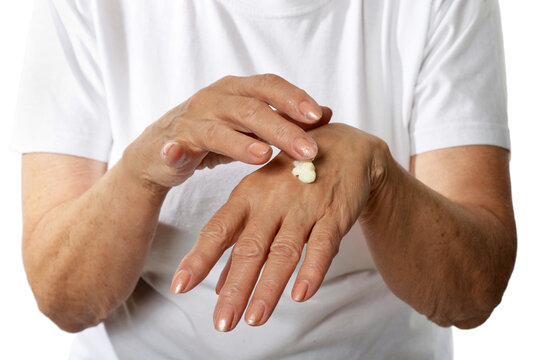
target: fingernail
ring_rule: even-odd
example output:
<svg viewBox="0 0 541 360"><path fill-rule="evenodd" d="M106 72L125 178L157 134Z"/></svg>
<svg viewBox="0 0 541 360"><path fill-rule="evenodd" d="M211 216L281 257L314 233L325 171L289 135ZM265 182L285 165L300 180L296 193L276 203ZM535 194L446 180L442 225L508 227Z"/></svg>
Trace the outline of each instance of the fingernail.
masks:
<svg viewBox="0 0 541 360"><path fill-rule="evenodd" d="M181 269L176 275L172 283L171 288L171 292L175 294L178 294L182 292L186 289L191 277L191 275L189 271L184 269Z"/></svg>
<svg viewBox="0 0 541 360"><path fill-rule="evenodd" d="M259 324L265 312L265 305L263 301L261 300L255 300L250 306L250 307L247 312L247 323L250 325L254 325Z"/></svg>
<svg viewBox="0 0 541 360"><path fill-rule="evenodd" d="M178 144L177 142L171 141L172 142L168 142L163 146L162 151L162 156L165 157L166 157L169 152L174 145Z"/></svg>
<svg viewBox="0 0 541 360"><path fill-rule="evenodd" d="M269 146L259 143L251 143L253 144L249 145L248 150L252 155L259 158L263 157L268 154L269 151L271 150Z"/></svg>
<svg viewBox="0 0 541 360"><path fill-rule="evenodd" d="M308 288L308 284L306 280L301 280L295 285L292 292L292 296L295 301L303 301L306 295Z"/></svg>
<svg viewBox="0 0 541 360"><path fill-rule="evenodd" d="M171 166L179 162L185 155L183 149L178 142L170 141L163 146L161 155L167 164Z"/></svg>
<svg viewBox="0 0 541 360"><path fill-rule="evenodd" d="M220 310L218 314L217 320L216 327L217 330L223 332L229 331L232 325L233 320L234 316L234 312L230 305L223 305Z"/></svg>
<svg viewBox="0 0 541 360"><path fill-rule="evenodd" d="M322 115L322 110L316 105L308 101L304 101L299 104L299 109L304 116L310 120L315 121L317 121L321 119Z"/></svg>
<svg viewBox="0 0 541 360"><path fill-rule="evenodd" d="M302 157L307 159L308 158L312 159L316 157L317 151L317 144L304 138L298 138L294 143L294 148L297 153Z"/></svg>

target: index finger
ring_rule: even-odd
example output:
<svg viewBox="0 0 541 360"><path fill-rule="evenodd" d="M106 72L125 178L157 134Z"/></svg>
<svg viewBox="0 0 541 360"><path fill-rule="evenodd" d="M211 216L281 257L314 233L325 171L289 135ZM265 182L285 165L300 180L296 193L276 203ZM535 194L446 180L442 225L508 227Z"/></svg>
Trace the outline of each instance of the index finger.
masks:
<svg viewBox="0 0 541 360"><path fill-rule="evenodd" d="M228 247L229 248L235 242L243 226L246 214L245 209L242 203L229 201L223 205L202 229L199 237L190 252L183 258L174 275L171 285L171 292L176 294L186 292L191 290L205 278Z"/></svg>
<svg viewBox="0 0 541 360"><path fill-rule="evenodd" d="M315 100L303 90L294 85L277 75L273 74L263 74L246 77L228 77L224 80L229 89L232 94L249 97L256 98L272 106L281 112L286 114L293 119L299 122L304 123L311 124L320 120L323 115L323 110ZM234 81L229 80L234 79Z"/></svg>

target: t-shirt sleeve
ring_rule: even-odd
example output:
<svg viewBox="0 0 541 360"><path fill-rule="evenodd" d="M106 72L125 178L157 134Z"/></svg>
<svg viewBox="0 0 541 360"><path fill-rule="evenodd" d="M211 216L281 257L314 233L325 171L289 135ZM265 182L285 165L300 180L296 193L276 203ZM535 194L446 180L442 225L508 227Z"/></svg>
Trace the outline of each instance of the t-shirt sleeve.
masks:
<svg viewBox="0 0 541 360"><path fill-rule="evenodd" d="M499 5L497 0L472 1L468 0L442 0L435 11L427 37L424 56L414 94L414 102L409 126L412 155L432 150L456 146L481 144L497 146L510 149L510 142L507 121L507 101L504 56Z"/></svg>
<svg viewBox="0 0 541 360"><path fill-rule="evenodd" d="M19 92L19 97L10 147L21 153L42 152L68 154L107 162L112 144L111 127L109 122L104 84L100 68L99 47L97 43L89 5L92 1L62 0L36 0L33 13Z"/></svg>

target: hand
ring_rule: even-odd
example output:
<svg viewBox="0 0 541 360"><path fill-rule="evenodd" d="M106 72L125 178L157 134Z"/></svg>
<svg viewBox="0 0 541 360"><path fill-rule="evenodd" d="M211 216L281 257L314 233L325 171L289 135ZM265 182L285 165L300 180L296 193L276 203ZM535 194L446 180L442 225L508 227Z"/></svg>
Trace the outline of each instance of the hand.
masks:
<svg viewBox="0 0 541 360"><path fill-rule="evenodd" d="M299 160L313 159L317 153L317 146L313 139L303 131L329 122L331 115L330 108L321 108L307 93L275 75L267 74L247 77L228 76L201 90L186 101L170 111L146 129L124 152L123 159L130 173L143 180L146 184L167 189L180 184L192 175L195 170L237 160L252 164L262 164L268 161L272 155L272 150L269 144L273 144L291 156ZM275 112L269 105L275 107Z"/></svg>
<svg viewBox="0 0 541 360"><path fill-rule="evenodd" d="M304 184L291 174L293 159L285 153L280 154L264 167L244 178L234 190L226 204L215 214L205 226L192 250L182 260L174 276L171 291L176 293L189 291L204 279L226 249L235 245L215 289L219 295L214 317L215 327L221 331L229 331L235 327L245 309L262 267L266 263L245 316L247 323L251 325L261 325L267 321L274 309L301 256L306 241L306 257L299 271L292 293L293 300L305 301L314 295L320 286L343 237L359 217L371 193L377 192L384 176L385 163L390 156L384 141L344 124L330 124L311 131L319 146L319 153L314 162L317 173L317 180L311 184Z"/></svg>

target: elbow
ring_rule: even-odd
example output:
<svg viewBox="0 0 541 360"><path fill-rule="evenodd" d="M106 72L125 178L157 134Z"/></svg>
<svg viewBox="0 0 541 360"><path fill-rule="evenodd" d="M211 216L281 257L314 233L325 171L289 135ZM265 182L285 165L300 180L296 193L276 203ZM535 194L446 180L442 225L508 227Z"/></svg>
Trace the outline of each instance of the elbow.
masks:
<svg viewBox="0 0 541 360"><path fill-rule="evenodd" d="M97 325L105 319L109 312L112 303L104 296L100 297L96 291L89 291L93 286L81 286L81 281L69 275L73 274L72 267L59 272L60 266L50 265L54 262L44 262L45 256L37 256L37 252L29 247L30 242L23 239L23 260L28 282L31 288L39 310L65 332L76 333Z"/></svg>
<svg viewBox="0 0 541 360"><path fill-rule="evenodd" d="M106 319L107 312L100 306L93 306L90 304L68 299L60 299L57 297L51 297L47 299L40 298L36 296L38 307L40 311L57 325L61 330L71 333L76 333L97 325Z"/></svg>
<svg viewBox="0 0 541 360"><path fill-rule="evenodd" d="M109 313L110 308L110 302L106 301L105 297L98 297L95 292L85 291L86 289L69 285L70 281L67 281L55 276L50 276L48 280L42 277L36 278L29 276L29 281L39 310L52 321L61 329L70 333L76 333L97 325L103 321Z"/></svg>
<svg viewBox="0 0 541 360"><path fill-rule="evenodd" d="M439 301L432 306L432 311L425 315L431 321L442 327L447 327L454 326L460 329L472 329L478 327L488 320L494 309L500 304L503 294L505 288L491 291L487 288L482 292L475 292L460 296L448 296L444 301Z"/></svg>
<svg viewBox="0 0 541 360"><path fill-rule="evenodd" d="M505 242L508 245L496 264L489 269L485 268L483 270L469 271L467 276L463 275L460 281L454 280L455 286L451 288L447 288L444 296L437 296L427 316L428 319L443 327L455 326L460 329L472 329L478 327L488 320L495 308L500 304L512 273L516 256L516 236L510 240Z"/></svg>
<svg viewBox="0 0 541 360"><path fill-rule="evenodd" d="M454 326L460 329L472 329L477 327L483 324L490 316L492 312L490 311L486 312L480 311L470 311L466 312L457 312L440 314L440 313L431 314L431 315L427 317L429 320L442 327L449 327Z"/></svg>

